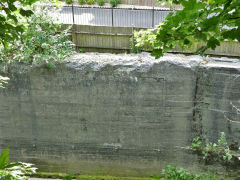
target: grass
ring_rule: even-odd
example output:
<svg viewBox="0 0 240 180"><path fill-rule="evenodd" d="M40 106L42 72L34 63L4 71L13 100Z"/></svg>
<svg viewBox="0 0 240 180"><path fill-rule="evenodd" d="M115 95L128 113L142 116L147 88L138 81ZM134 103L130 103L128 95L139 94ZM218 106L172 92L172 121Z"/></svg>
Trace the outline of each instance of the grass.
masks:
<svg viewBox="0 0 240 180"><path fill-rule="evenodd" d="M112 176L90 175L74 175L73 178L79 180L166 180L162 177L163 178L158 179L151 177L120 177ZM36 173L33 177L44 178L61 179L65 179L68 175L69 174L63 173L57 173L41 172ZM223 178L222 178L215 174L207 174L200 179L202 180L222 180ZM232 178L224 177L224 179L225 180L233 180Z"/></svg>
<svg viewBox="0 0 240 180"><path fill-rule="evenodd" d="M79 180L155 180L154 178L148 177L124 177L108 176L92 175L74 175L73 177ZM64 178L69 175L65 173L55 173L41 172L36 173L33 177L42 178L47 178L60 179L64 179Z"/></svg>

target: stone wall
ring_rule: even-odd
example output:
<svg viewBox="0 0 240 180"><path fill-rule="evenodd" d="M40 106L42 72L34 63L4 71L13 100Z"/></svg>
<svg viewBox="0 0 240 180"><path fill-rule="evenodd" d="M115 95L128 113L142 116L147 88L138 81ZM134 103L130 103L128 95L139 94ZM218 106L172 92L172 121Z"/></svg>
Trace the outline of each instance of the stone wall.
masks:
<svg viewBox="0 0 240 180"><path fill-rule="evenodd" d="M128 176L145 176L157 173L168 164L175 164L192 170L208 168L220 169L218 166L206 166L200 163L197 155L191 153L187 147L191 145L192 138L196 136L205 136L215 142L220 132L224 131L227 135L229 142L240 140L239 114L232 108L230 103L240 107L240 66L239 59L215 58L204 64L199 56L167 55L159 60L155 60L146 53L139 55L118 55L91 53L76 55L68 61L57 65L52 70L44 67L32 67L13 65L9 68L7 74L11 79L6 89L0 91L0 151L9 145L12 159L35 163L43 171L62 171L86 174L108 174ZM230 122L224 116L237 122Z"/></svg>

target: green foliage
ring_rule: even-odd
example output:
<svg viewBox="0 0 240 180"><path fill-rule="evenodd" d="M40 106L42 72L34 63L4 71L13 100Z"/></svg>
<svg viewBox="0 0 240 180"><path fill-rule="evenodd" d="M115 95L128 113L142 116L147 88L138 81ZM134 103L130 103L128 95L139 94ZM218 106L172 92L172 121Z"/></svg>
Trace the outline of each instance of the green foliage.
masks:
<svg viewBox="0 0 240 180"><path fill-rule="evenodd" d="M95 4L95 0L87 0L87 4L91 5Z"/></svg>
<svg viewBox="0 0 240 180"><path fill-rule="evenodd" d="M99 6L103 6L106 2L106 0L97 0L97 2Z"/></svg>
<svg viewBox="0 0 240 180"><path fill-rule="evenodd" d="M221 134L217 144L216 143L212 143L207 140L206 139L206 143L202 143L202 142L199 137L194 138L193 140L192 147L193 149L198 151L202 153L203 157L203 159L207 160L207 161L211 159L212 160L215 156L217 159L220 158L225 161L225 160L230 161L232 158L232 156L229 149L226 139L225 133L223 132L221 132Z"/></svg>
<svg viewBox="0 0 240 180"><path fill-rule="evenodd" d="M168 165L167 168L163 169L161 175L162 176L161 178L156 175L155 174L153 178L157 180L219 180L220 178L213 174L194 174L187 171L183 168L182 167L178 168L174 166Z"/></svg>
<svg viewBox="0 0 240 180"><path fill-rule="evenodd" d="M120 5L121 0L110 0L110 5L111 3L112 7L116 7L119 3Z"/></svg>
<svg viewBox="0 0 240 180"><path fill-rule="evenodd" d="M77 51L79 53L84 53L84 50L80 48L78 48Z"/></svg>
<svg viewBox="0 0 240 180"><path fill-rule="evenodd" d="M162 170L162 174L164 178L162 179L167 180L200 180L200 175L196 174L197 175L194 175L184 170L184 168L179 168L179 169L174 166L168 165L167 168Z"/></svg>
<svg viewBox="0 0 240 180"><path fill-rule="evenodd" d="M26 180L29 178L25 175L27 174L30 175L36 173L36 170L37 168L32 167L32 164L20 162L14 163L9 163L9 149L7 148L1 153L0 158L0 179L3 180Z"/></svg>
<svg viewBox="0 0 240 180"><path fill-rule="evenodd" d="M68 4L72 4L73 2L73 0L66 0L67 5Z"/></svg>
<svg viewBox="0 0 240 180"><path fill-rule="evenodd" d="M9 160L9 149L7 148L1 153L0 158L0 169L4 169L7 165Z"/></svg>
<svg viewBox="0 0 240 180"><path fill-rule="evenodd" d="M134 38L132 37L130 40L130 52L133 53L138 54L136 53L141 53L141 47L136 46L136 42Z"/></svg>
<svg viewBox="0 0 240 180"><path fill-rule="evenodd" d="M196 149L200 148L202 144L202 140L201 142L200 137L196 137L193 139L192 146L195 150Z"/></svg>
<svg viewBox="0 0 240 180"><path fill-rule="evenodd" d="M6 49L8 46L9 42L11 42L19 38L22 33L24 32L26 25L23 20L20 23L19 19L23 19L32 15L33 14L32 10L29 9L30 5L31 5L39 0L1 0L0 3L0 46L3 45Z"/></svg>
<svg viewBox="0 0 240 180"><path fill-rule="evenodd" d="M86 3L86 0L78 0L78 4L82 5Z"/></svg>
<svg viewBox="0 0 240 180"><path fill-rule="evenodd" d="M30 64L37 64L44 63L48 67L52 67L55 62L63 59L69 56L73 53L73 45L68 36L67 35L68 29L58 33L62 25L55 25L53 19L46 15L48 13L44 10L40 10L42 11L33 15L27 20L29 25L25 33L23 33L21 41L19 40L15 40L14 43L10 44L9 48L7 49L0 48L0 61L8 63L19 62Z"/></svg>
<svg viewBox="0 0 240 180"><path fill-rule="evenodd" d="M4 77L0 75L0 88L6 88L2 85L5 84L6 84L9 79L8 77ZM0 162L0 164L1 164L1 163Z"/></svg>
<svg viewBox="0 0 240 180"><path fill-rule="evenodd" d="M196 54L204 55L204 52L209 48L214 49L219 46L221 41L227 40L232 41L236 40L240 41L240 0L203 0L199 1L195 0L167 0L168 3L173 4L178 4L182 5L183 9L178 11L174 11L167 16L165 20L154 30L142 31L134 37L137 38L138 46L150 46L153 50L151 54L157 58L161 57L164 53L169 51L177 46L183 50L193 50L196 44L203 43L203 45L197 50Z"/></svg>

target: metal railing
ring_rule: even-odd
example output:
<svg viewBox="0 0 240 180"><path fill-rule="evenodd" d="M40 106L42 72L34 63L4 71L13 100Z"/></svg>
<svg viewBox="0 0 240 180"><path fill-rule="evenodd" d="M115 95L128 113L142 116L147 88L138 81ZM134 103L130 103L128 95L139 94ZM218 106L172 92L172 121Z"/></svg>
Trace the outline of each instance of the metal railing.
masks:
<svg viewBox="0 0 240 180"><path fill-rule="evenodd" d="M98 7L78 6L72 5L70 6L64 6L57 10L54 14L58 18L60 23L67 24L89 25L98 26L124 27L148 28L153 28L165 19L168 14L173 11L168 9L150 8L134 8L102 7Z"/></svg>

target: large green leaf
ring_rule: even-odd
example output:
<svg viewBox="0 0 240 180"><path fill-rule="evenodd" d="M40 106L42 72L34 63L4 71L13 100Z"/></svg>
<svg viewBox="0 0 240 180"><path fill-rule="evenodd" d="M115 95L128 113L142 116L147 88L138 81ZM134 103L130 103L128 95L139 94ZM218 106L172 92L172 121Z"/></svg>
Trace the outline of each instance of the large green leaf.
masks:
<svg viewBox="0 0 240 180"><path fill-rule="evenodd" d="M9 160L9 148L6 148L3 152L2 154L1 152L0 159L0 169L4 169L6 165L7 167Z"/></svg>
<svg viewBox="0 0 240 180"><path fill-rule="evenodd" d="M161 24L155 29L151 32L154 32L154 36L144 36L144 32L134 36L138 39L138 44L144 47L147 43L148 47L152 46L153 51L151 54L157 58L162 57L164 53L173 48L177 47L185 51L189 49L194 49L195 44L205 44L197 50L197 54L204 55L205 51L209 48L214 49L219 46L222 41L226 40L236 40L240 41L240 0L201 0L203 1L195 0L165 0L166 2L170 2L170 4L181 4L182 9L169 14ZM164 0L158 0L160 2Z"/></svg>

